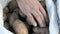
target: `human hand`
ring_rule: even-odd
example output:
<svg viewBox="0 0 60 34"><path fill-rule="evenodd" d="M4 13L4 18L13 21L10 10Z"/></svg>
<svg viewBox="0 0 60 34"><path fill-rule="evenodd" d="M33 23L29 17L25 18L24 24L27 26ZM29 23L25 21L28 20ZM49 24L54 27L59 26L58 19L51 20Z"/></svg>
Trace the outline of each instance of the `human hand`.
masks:
<svg viewBox="0 0 60 34"><path fill-rule="evenodd" d="M18 5L22 12L22 13L27 16L27 21L30 22L29 24L33 25L33 26L37 26L37 22L38 22L38 23L40 27L45 27L46 25L45 21L48 21L47 16L45 11L39 2L38 2L38 0L17 0ZM36 18L34 19L34 18ZM35 20L36 19L36 21ZM38 21L36 22L36 21Z"/></svg>

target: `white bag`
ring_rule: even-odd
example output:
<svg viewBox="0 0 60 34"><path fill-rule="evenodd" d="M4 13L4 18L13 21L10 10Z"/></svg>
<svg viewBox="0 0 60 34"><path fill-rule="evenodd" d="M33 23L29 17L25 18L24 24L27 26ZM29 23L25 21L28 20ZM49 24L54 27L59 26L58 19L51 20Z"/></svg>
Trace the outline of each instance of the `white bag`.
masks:
<svg viewBox="0 0 60 34"><path fill-rule="evenodd" d="M13 34L13 33L9 31L5 28L4 27L3 15L3 8L12 0L0 0L0 34Z"/></svg>
<svg viewBox="0 0 60 34"><path fill-rule="evenodd" d="M49 27L49 34L59 34L58 21L57 23L58 19L57 12L55 2L52 0L46 0L46 5L49 18L50 22Z"/></svg>

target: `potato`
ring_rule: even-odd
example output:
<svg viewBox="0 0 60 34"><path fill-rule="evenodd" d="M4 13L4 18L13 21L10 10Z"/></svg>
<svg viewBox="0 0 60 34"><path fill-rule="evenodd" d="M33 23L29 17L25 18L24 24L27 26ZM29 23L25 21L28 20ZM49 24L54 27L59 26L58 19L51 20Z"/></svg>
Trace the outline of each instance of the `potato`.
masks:
<svg viewBox="0 0 60 34"><path fill-rule="evenodd" d="M45 28L34 27L33 29L34 33L39 34L50 34L47 32L49 32L47 27Z"/></svg>
<svg viewBox="0 0 60 34"><path fill-rule="evenodd" d="M9 30L9 26L8 22L4 22L4 27L8 30Z"/></svg>
<svg viewBox="0 0 60 34"><path fill-rule="evenodd" d="M3 20L6 21L7 19L7 15L5 14L3 14Z"/></svg>
<svg viewBox="0 0 60 34"><path fill-rule="evenodd" d="M8 5L8 7L10 11L8 12L14 12L12 11L16 8L18 8L18 6L16 0L12 0Z"/></svg>
<svg viewBox="0 0 60 34"><path fill-rule="evenodd" d="M10 16L9 20L9 24L12 25L15 20L19 18L17 13L15 12L13 12Z"/></svg>
<svg viewBox="0 0 60 34"><path fill-rule="evenodd" d="M26 26L22 21L18 20L14 21L13 27L16 33L17 34L28 34L28 30Z"/></svg>
<svg viewBox="0 0 60 34"><path fill-rule="evenodd" d="M7 14L9 10L8 7L6 7L3 9L3 13L6 14Z"/></svg>

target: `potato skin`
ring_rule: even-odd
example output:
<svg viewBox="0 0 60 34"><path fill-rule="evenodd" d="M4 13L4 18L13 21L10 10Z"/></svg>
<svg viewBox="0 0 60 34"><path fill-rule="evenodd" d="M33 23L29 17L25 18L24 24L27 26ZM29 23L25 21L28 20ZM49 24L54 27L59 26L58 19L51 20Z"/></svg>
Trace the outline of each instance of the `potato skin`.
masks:
<svg viewBox="0 0 60 34"><path fill-rule="evenodd" d="M16 0L13 0L8 4L9 12L13 12L14 9L18 8L18 6Z"/></svg>
<svg viewBox="0 0 60 34"><path fill-rule="evenodd" d="M43 28L35 27L33 29L34 33L39 34L49 34L48 28L47 27Z"/></svg>
<svg viewBox="0 0 60 34"><path fill-rule="evenodd" d="M7 19L7 14L9 10L8 11L8 7L4 7L6 8L3 8L3 20L6 21Z"/></svg>
<svg viewBox="0 0 60 34"><path fill-rule="evenodd" d="M4 7L6 8L3 8L3 14L7 14L9 10L8 7Z"/></svg>
<svg viewBox="0 0 60 34"><path fill-rule="evenodd" d="M7 15L5 14L3 14L3 20L6 21L7 19Z"/></svg>
<svg viewBox="0 0 60 34"><path fill-rule="evenodd" d="M28 34L28 30L26 26L22 21L18 20L14 21L13 27L16 33L17 34Z"/></svg>

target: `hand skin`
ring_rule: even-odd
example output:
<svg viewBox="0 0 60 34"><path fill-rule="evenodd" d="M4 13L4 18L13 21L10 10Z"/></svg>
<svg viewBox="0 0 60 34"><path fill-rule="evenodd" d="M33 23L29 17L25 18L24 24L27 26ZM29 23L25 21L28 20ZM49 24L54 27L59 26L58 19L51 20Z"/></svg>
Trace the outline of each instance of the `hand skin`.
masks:
<svg viewBox="0 0 60 34"><path fill-rule="evenodd" d="M45 11L44 8L41 6L41 4L38 2L38 0L16 0L17 1L17 3L23 14L24 13L27 16L27 21L30 22L30 25L37 26L37 22L38 22L39 25L40 27L45 27L47 25L45 24L45 19L47 21L48 19L47 19L47 16ZM34 19L35 18L37 20L37 22ZM32 16L32 15L34 15ZM34 16L34 17L33 17Z"/></svg>

